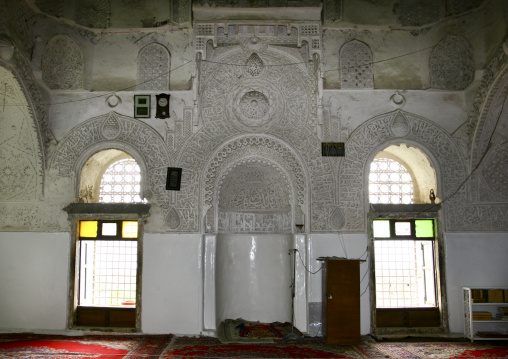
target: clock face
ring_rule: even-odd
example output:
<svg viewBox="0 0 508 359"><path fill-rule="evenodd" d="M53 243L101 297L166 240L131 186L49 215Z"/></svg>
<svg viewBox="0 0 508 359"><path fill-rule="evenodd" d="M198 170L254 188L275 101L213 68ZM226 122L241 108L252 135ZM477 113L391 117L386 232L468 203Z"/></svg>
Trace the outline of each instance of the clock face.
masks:
<svg viewBox="0 0 508 359"><path fill-rule="evenodd" d="M158 105L162 107L163 107L167 106L168 102L169 101L165 98L160 98L158 101Z"/></svg>

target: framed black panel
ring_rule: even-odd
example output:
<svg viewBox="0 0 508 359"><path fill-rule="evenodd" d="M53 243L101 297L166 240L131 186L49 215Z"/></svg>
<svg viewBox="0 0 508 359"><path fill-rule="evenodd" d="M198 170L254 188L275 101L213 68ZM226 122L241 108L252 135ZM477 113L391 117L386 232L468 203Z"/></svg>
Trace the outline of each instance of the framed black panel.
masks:
<svg viewBox="0 0 508 359"><path fill-rule="evenodd" d="M151 103L150 99L150 95L134 95L134 117L137 118L150 118Z"/></svg>
<svg viewBox="0 0 508 359"><path fill-rule="evenodd" d="M341 156L345 156L345 147L344 143L340 142L323 142L322 145L322 156L334 156L332 157Z"/></svg>
<svg viewBox="0 0 508 359"><path fill-rule="evenodd" d="M176 168L168 167L167 175L166 190L174 190L178 191L180 190L181 182L181 178L182 168Z"/></svg>

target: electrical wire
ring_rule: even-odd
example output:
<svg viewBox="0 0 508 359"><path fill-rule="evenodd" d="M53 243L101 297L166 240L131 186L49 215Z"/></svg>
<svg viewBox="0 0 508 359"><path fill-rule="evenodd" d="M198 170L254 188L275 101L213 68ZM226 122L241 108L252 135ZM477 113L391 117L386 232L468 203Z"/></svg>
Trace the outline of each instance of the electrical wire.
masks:
<svg viewBox="0 0 508 359"><path fill-rule="evenodd" d="M312 274L316 274L323 269L324 264L322 264L320 268L317 271L313 272L307 268L307 267L304 263L303 259L299 251L297 249L296 251L298 254L302 264L304 268L308 273Z"/></svg>
<svg viewBox="0 0 508 359"><path fill-rule="evenodd" d="M116 92L127 91L135 88L142 84L153 81L161 77L166 76L171 73L196 60L189 60L181 65L148 80L138 83L134 85L108 92L109 93L84 98L44 104L49 106L60 105L91 100L97 98L114 95ZM367 64L362 64L346 66L340 66L337 68L322 71L323 73L334 72L339 72L345 69L351 69L360 68L367 65L372 65L393 60L412 55L434 48L438 43L424 48L399 55L371 62ZM249 66L248 64L239 64L206 60L199 60L199 62L231 66L238 66L242 67ZM285 66L290 67L292 66L305 64L308 62L304 61L302 62L298 62L278 64L265 64L264 67L283 67ZM492 22L483 26L456 34L455 36L464 35L471 33L476 33L481 29L485 28L493 24ZM21 104L4 104L4 106L13 106L24 107L27 105Z"/></svg>

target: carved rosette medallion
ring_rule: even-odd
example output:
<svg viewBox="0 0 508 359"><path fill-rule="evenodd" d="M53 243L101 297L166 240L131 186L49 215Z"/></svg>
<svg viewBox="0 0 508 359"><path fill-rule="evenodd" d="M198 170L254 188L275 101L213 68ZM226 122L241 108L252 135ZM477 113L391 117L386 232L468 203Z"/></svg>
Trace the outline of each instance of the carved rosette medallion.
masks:
<svg viewBox="0 0 508 359"><path fill-rule="evenodd" d="M227 99L227 109L229 117L238 129L247 132L255 132L266 131L276 123L281 118L283 111L283 99L277 88L267 81L253 80L248 80L239 84L229 95Z"/></svg>

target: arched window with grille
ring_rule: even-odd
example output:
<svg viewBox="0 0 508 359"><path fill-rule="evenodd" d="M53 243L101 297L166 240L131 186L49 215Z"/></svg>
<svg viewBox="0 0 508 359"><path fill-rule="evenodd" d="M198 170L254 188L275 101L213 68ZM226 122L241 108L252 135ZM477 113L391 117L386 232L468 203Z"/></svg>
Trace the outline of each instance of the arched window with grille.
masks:
<svg viewBox="0 0 508 359"><path fill-rule="evenodd" d="M413 180L411 175L405 167L400 163L394 160L387 158L377 158L371 161L369 179L369 203L396 204L409 204L414 203L414 199Z"/></svg>
<svg viewBox="0 0 508 359"><path fill-rule="evenodd" d="M143 202L140 195L141 183L141 173L140 168L134 159L122 159L111 164L104 173L101 180L99 194L99 202L104 203L130 203Z"/></svg>

